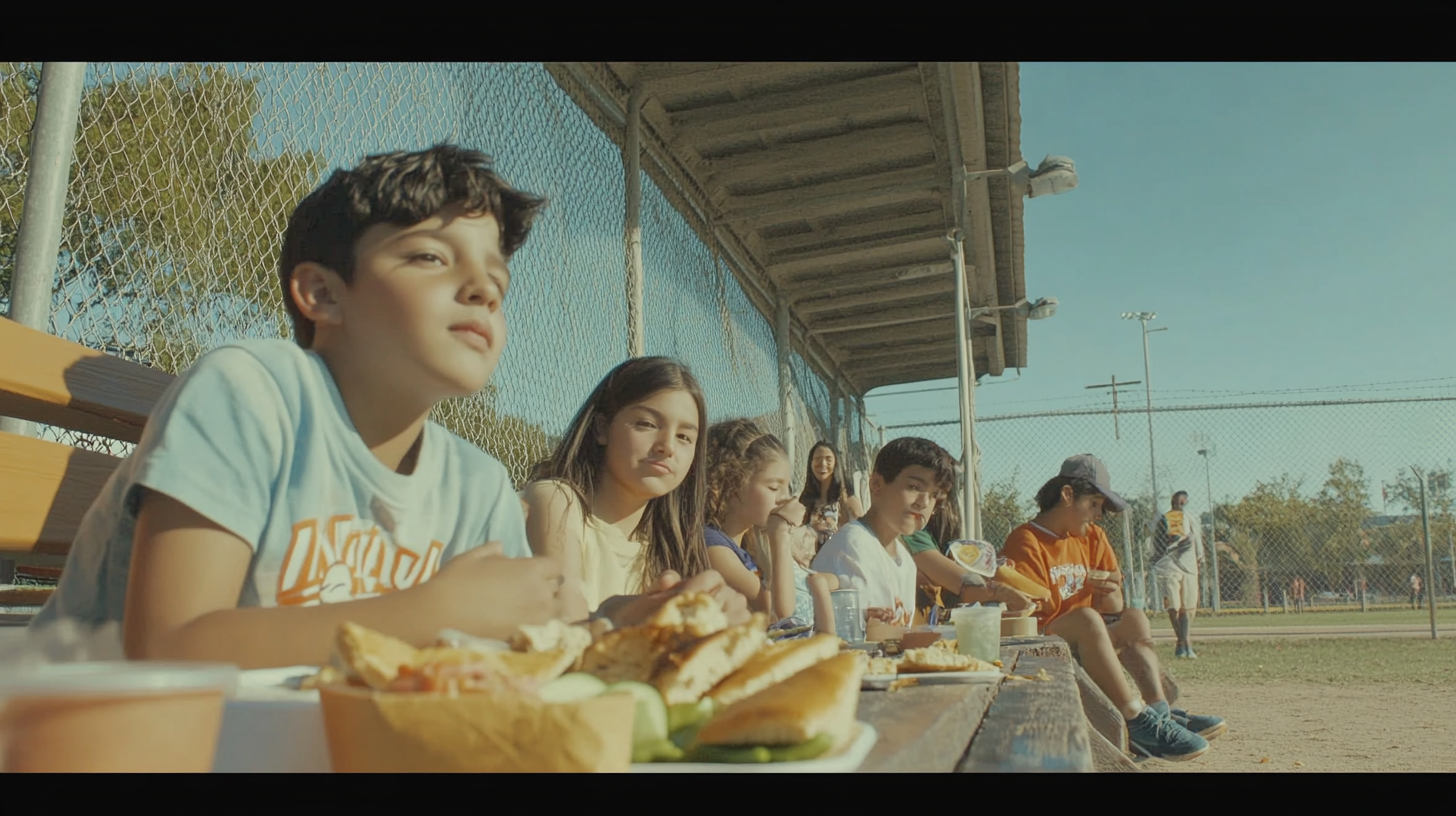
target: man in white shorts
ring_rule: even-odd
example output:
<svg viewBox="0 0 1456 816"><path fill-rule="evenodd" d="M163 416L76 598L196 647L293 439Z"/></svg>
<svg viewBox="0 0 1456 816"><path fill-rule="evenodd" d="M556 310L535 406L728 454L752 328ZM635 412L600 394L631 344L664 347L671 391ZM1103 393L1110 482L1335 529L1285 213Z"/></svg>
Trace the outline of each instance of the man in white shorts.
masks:
<svg viewBox="0 0 1456 816"><path fill-rule="evenodd" d="M1185 510L1188 500L1187 491L1179 491L1172 496L1172 509L1159 517L1154 533L1154 541L1158 555L1153 568L1177 641L1175 658L1196 658L1190 642L1191 622L1198 604L1199 588L1198 571L1204 557L1198 533L1197 516Z"/></svg>

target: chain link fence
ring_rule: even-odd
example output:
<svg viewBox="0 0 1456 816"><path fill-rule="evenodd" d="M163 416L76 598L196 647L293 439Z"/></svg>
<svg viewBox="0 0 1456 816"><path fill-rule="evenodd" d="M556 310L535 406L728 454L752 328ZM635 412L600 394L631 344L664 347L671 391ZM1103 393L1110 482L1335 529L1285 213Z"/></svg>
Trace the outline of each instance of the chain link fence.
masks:
<svg viewBox="0 0 1456 816"><path fill-rule="evenodd" d="M376 153L450 142L485 151L511 183L551 200L528 242L514 259L509 344L491 384L481 394L439 406L436 419L505 462L518 484L550 447L599 378L628 355L624 230L625 184L621 152L560 89L540 64L177 64L89 63L79 116L49 328L55 335L169 372L181 372L206 351L236 338L291 336L276 276L276 259L289 212L328 173ZM708 395L711 420L747 415L782 434L774 331L741 290L725 261L706 246L645 174L642 187L646 353L676 356L693 368ZM40 70L39 64L0 63L0 311L7 308ZM796 451L803 460L814 441L843 426L857 468L868 462L862 405L849 401L840 425L826 385L796 352L791 356ZM123 456L132 446L42 427L42 436Z"/></svg>
<svg viewBox="0 0 1456 816"><path fill-rule="evenodd" d="M1103 525L1131 580L1131 601L1157 610L1162 604L1149 574L1154 556L1150 531L1159 511L1169 511L1172 492L1186 491L1204 543L1217 542L1217 584L1211 560L1200 570L1203 609L1217 605L1227 611L1295 607L1294 581L1303 580L1305 608L1413 606L1434 597L1442 603L1456 602L1456 384L1420 388L1418 395L1386 398L1154 407L1151 457L1146 410L1101 408L977 417L975 433L981 456L983 538L1000 545L1013 528L1036 515L1035 492L1072 454L1091 453L1108 465L1113 487L1132 504L1130 511L1104 519ZM961 448L958 422L895 427L891 436L924 436L953 451ZM1434 558L1434 585L1428 581L1418 471L1426 476L1425 504ZM1420 578L1421 598L1412 597L1412 576ZM1149 467L1156 458L1156 501Z"/></svg>

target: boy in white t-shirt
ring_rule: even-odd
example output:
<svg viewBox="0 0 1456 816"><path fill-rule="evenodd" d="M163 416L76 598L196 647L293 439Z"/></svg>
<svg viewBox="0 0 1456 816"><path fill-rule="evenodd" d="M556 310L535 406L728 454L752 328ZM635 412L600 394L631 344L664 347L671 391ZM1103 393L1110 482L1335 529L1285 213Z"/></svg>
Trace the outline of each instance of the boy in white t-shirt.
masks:
<svg viewBox="0 0 1456 816"><path fill-rule="evenodd" d="M218 660L248 669L326 663L336 627L348 620L423 646L445 627L484 637L507 637L519 624L543 622L559 614L560 565L529 557L522 510L502 463L427 418L438 402L479 392L497 367L506 338L504 302L512 281L507 262L525 240L544 200L509 187L482 153L444 145L424 151L371 156L351 171L338 171L294 209L284 237L279 266L280 286L298 340L244 340L207 353L175 382L155 408L135 452L122 462L83 519L58 588L32 625L69 617L89 626L121 620L128 658ZM677 588L717 588L701 575Z"/></svg>
<svg viewBox="0 0 1456 816"><path fill-rule="evenodd" d="M930 440L906 437L893 440L878 453L869 483L871 504L864 516L839 530L820 550L813 563L814 570L837 575L841 587L857 589L868 621L908 627L913 621L917 579L917 565L899 540L923 528L938 502L945 499L954 482L954 462L948 453Z"/></svg>

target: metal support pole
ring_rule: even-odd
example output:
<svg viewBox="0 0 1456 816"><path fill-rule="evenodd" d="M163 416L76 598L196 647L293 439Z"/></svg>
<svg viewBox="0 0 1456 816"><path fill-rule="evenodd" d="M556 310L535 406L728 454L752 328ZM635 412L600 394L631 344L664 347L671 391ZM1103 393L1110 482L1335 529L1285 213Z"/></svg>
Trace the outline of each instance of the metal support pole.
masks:
<svg viewBox="0 0 1456 816"><path fill-rule="evenodd" d="M845 450L840 438L840 432L842 425L840 417L842 402L838 380L832 378L828 381L829 401L829 428L828 439L841 459L845 458ZM836 463L836 470L841 476L846 465L843 461Z"/></svg>
<svg viewBox="0 0 1456 816"><path fill-rule="evenodd" d="M1147 321L1142 320L1144 354L1145 362L1145 387L1149 433L1150 470L1152 495L1152 506L1155 513L1160 512L1159 495L1157 483L1154 447L1153 417L1151 401L1151 381Z"/></svg>
<svg viewBox="0 0 1456 816"><path fill-rule="evenodd" d="M781 420L784 436L783 440L792 469L798 467L796 451L796 418L792 398L791 344L792 340L789 304L782 292L776 292L775 315L775 338L778 362L778 384Z"/></svg>
<svg viewBox="0 0 1456 816"><path fill-rule="evenodd" d="M1142 597L1137 577L1136 564L1133 559L1132 539L1131 510L1121 512L1123 524L1123 549L1124 569L1132 578L1132 593L1129 599L1129 605L1139 609Z"/></svg>
<svg viewBox="0 0 1456 816"><path fill-rule="evenodd" d="M1412 468L1420 483L1420 495L1423 533L1426 565L1425 590L1426 598L1429 614L1431 638L1435 641L1438 637L1437 630L1435 592L1435 576L1433 550L1429 526L1429 517L1427 503L1427 483L1425 474Z"/></svg>
<svg viewBox="0 0 1456 816"><path fill-rule="evenodd" d="M87 63L47 62L42 67L22 211L16 242L8 318L20 324L42 331L49 331L53 290L57 268L69 175L74 153L74 140ZM34 437L36 430L32 422L0 417L0 431Z"/></svg>
<svg viewBox="0 0 1456 816"><path fill-rule="evenodd" d="M1456 543L1453 543L1453 537L1448 515L1448 556L1450 560L1450 565L1452 573L1452 583L1451 585L1453 594L1456 594Z"/></svg>
<svg viewBox="0 0 1456 816"><path fill-rule="evenodd" d="M965 475L962 486L962 513L964 533L968 538L979 539L980 521L974 486L974 394L975 382L967 316L969 302L965 277L964 245L961 233L957 230L947 237L951 244L956 305L956 329L960 419L962 435L962 465Z"/></svg>
<svg viewBox="0 0 1456 816"><path fill-rule="evenodd" d="M1211 569L1212 593L1211 591L1212 612L1215 617L1219 614L1221 601L1221 586L1219 576L1218 554L1216 540L1216 519L1214 503L1212 497L1210 467L1208 454L1204 451L1207 498L1209 510L1208 540L1208 546Z"/></svg>
<svg viewBox="0 0 1456 816"><path fill-rule="evenodd" d="M641 148L640 125L644 92L639 83L632 89L626 114L624 160L626 174L625 239L627 276L628 334L628 355L633 358L643 356L645 345L643 294L644 282L640 217L641 205Z"/></svg>

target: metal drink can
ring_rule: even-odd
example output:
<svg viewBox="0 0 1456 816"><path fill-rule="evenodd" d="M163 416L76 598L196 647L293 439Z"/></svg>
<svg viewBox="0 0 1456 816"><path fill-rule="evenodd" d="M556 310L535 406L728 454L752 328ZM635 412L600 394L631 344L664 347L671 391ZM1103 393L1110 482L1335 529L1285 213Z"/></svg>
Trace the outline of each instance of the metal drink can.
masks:
<svg viewBox="0 0 1456 816"><path fill-rule="evenodd" d="M830 592L836 630L841 638L851 643L863 642L864 637L864 614L860 606L859 590L855 589L841 589Z"/></svg>

